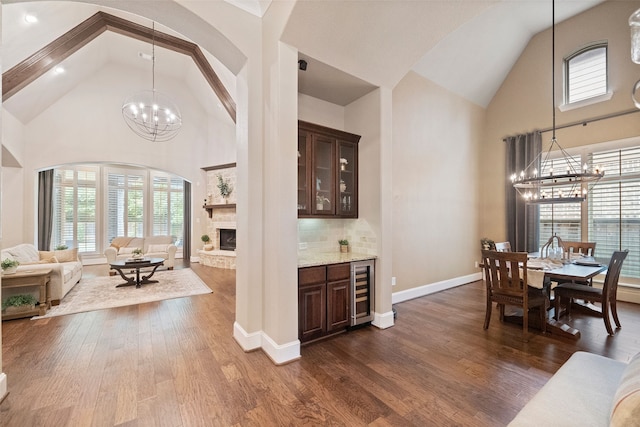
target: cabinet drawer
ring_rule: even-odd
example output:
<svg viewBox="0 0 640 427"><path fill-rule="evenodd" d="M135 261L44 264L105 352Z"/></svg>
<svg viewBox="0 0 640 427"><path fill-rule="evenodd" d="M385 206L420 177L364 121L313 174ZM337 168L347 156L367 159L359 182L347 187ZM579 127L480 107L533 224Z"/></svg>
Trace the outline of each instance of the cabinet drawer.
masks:
<svg viewBox="0 0 640 427"><path fill-rule="evenodd" d="M312 267L298 268L299 274L298 282L299 286L307 285L311 284L324 283L326 282L326 266L316 266Z"/></svg>
<svg viewBox="0 0 640 427"><path fill-rule="evenodd" d="M327 281L330 282L341 280L350 279L350 263L343 263L339 264L332 264L327 266Z"/></svg>

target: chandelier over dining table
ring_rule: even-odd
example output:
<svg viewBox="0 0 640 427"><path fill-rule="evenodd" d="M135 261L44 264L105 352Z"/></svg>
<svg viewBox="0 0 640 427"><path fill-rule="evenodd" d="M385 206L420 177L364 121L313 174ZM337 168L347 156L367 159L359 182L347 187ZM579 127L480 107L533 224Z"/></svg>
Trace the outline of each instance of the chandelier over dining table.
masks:
<svg viewBox="0 0 640 427"><path fill-rule="evenodd" d="M517 192L530 204L543 204L574 203L584 201L593 185L604 176L604 170L599 166L590 166L586 163L581 164L581 160L573 157L564 149L559 144L556 137L555 90L555 0L552 0L552 50L551 54L552 70L552 101L553 121L551 142L548 150L537 155L524 170L511 175L510 179ZM561 170L553 170L554 161L562 166ZM554 157L553 153L560 153L561 157Z"/></svg>

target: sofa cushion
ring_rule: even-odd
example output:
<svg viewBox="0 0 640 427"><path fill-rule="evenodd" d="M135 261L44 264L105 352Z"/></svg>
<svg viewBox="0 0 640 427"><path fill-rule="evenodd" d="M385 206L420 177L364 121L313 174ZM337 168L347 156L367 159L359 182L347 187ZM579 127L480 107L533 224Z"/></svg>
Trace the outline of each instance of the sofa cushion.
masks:
<svg viewBox="0 0 640 427"><path fill-rule="evenodd" d="M637 353L631 360L625 369L615 394L612 407L610 426L631 426L640 424L640 353Z"/></svg>
<svg viewBox="0 0 640 427"><path fill-rule="evenodd" d="M148 247L147 253L163 252L167 252L168 246L170 245L166 244L150 244Z"/></svg>
<svg viewBox="0 0 640 427"><path fill-rule="evenodd" d="M31 244L20 244L6 250L14 257L12 258L16 260L22 264L36 263L40 260L38 250Z"/></svg>
<svg viewBox="0 0 640 427"><path fill-rule="evenodd" d="M132 254L135 249L139 249L135 247L120 247L118 250L118 254Z"/></svg>
<svg viewBox="0 0 640 427"><path fill-rule="evenodd" d="M609 424L612 401L623 372L627 365L620 361L587 352L578 351L571 356L518 414L508 426L513 427L565 426L569 425L585 427L607 426Z"/></svg>

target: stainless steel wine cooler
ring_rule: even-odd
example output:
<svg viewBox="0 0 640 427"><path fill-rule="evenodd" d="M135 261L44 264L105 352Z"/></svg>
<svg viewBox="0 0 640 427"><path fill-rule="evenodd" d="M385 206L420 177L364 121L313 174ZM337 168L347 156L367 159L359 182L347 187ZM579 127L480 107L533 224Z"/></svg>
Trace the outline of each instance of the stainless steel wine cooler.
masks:
<svg viewBox="0 0 640 427"><path fill-rule="evenodd" d="M374 314L374 296L375 274L374 270L375 260L368 260L364 261L351 262L351 326L361 325L372 321Z"/></svg>

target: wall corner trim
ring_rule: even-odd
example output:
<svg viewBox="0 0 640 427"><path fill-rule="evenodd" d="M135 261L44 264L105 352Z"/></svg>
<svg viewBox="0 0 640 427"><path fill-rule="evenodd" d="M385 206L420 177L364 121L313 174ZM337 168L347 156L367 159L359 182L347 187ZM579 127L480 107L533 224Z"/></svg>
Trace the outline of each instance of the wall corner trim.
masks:
<svg viewBox="0 0 640 427"><path fill-rule="evenodd" d="M282 365L297 360L301 358L300 349L300 341L296 339L297 340L281 345L278 344L269 337L266 333L262 332L262 349L273 362L277 365Z"/></svg>
<svg viewBox="0 0 640 427"><path fill-rule="evenodd" d="M252 351L261 348L261 332L247 333L240 325L237 321L234 324L234 329L233 336L240 346L245 352Z"/></svg>
<svg viewBox="0 0 640 427"><path fill-rule="evenodd" d="M393 311L389 311L385 313L374 313L374 318L372 324L380 329L385 329L394 326L394 318Z"/></svg>

